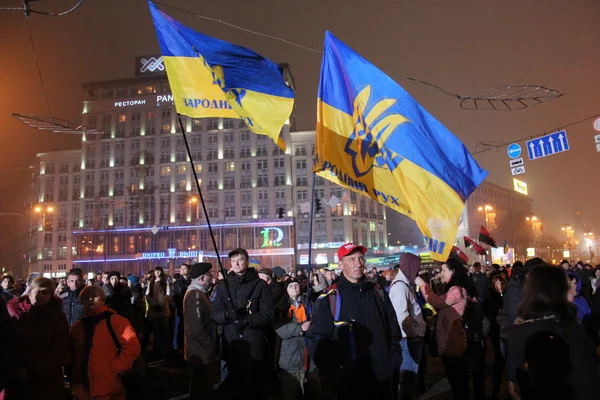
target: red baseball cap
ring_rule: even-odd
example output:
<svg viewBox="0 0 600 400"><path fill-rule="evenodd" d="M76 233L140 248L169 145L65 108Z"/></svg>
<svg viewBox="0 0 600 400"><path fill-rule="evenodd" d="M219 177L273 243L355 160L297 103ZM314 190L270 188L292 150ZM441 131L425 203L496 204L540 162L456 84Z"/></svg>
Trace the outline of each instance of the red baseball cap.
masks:
<svg viewBox="0 0 600 400"><path fill-rule="evenodd" d="M367 251L367 248L350 242L343 245L338 249L338 260L340 260L357 249L359 249L364 255Z"/></svg>

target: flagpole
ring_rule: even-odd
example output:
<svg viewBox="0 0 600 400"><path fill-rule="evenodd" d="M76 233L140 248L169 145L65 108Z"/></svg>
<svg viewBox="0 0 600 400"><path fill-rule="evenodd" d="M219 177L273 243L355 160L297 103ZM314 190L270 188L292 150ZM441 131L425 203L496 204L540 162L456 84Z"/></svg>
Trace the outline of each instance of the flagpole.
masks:
<svg viewBox="0 0 600 400"><path fill-rule="evenodd" d="M210 222L205 203L197 175L190 148L181 116L181 114L178 114L178 119L184 140L195 183L206 219L208 227L218 262L219 269L222 275L226 291L227 300L232 310L235 309L230 290L227 277L227 274L223 266L216 242Z"/></svg>
<svg viewBox="0 0 600 400"><path fill-rule="evenodd" d="M314 197L315 193L315 185L316 175L313 170L312 179L311 200L311 204L309 226L309 235L308 258L307 277L308 281L307 284L306 303L306 307L309 317L311 312L310 299L310 292L311 286L310 273L312 262L312 243L313 233L314 207L315 199Z"/></svg>

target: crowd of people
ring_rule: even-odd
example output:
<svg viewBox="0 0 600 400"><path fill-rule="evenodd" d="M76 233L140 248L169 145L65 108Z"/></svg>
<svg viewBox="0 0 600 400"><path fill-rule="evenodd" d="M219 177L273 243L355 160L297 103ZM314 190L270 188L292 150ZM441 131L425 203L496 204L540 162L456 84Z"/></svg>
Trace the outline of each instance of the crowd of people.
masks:
<svg viewBox="0 0 600 400"><path fill-rule="evenodd" d="M117 400L136 397L135 381L143 380L142 368L147 358L159 363L183 354L189 370L189 399L206 399L411 399L426 390L427 359L440 357L454 399L482 399L500 397L503 377L508 376L509 395L514 399L600 399L600 385L597 352L600 341L600 269L580 262L551 265L537 258L507 266L474 264L468 267L452 257L437 268L422 269L420 257L404 252L395 268L366 271L364 247L349 242L338 249L339 270L285 271L281 268L250 268L247 250L237 249L229 253L229 267L225 278L208 263L184 264L172 278L160 267L140 277L112 272L99 273L98 279L84 279L81 269L70 269L66 278L58 281L33 273L23 282L4 275L0 297L0 399L64 399L68 390L75 399ZM486 393L486 364L492 364L491 393Z"/></svg>

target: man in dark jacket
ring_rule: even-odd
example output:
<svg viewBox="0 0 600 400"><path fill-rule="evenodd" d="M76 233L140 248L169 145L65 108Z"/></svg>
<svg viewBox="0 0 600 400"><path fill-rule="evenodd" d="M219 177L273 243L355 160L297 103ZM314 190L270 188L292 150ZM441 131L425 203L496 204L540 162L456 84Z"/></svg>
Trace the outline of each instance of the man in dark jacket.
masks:
<svg viewBox="0 0 600 400"><path fill-rule="evenodd" d="M248 252L244 249L236 249L229 253L229 257L231 265L230 271L225 280L220 281L215 290L215 297L213 303L213 320L222 327L223 358L226 362L229 374L224 389L231 389L233 396L248 399L258 399L262 398L263 387L265 383L262 377L265 367L266 344L264 339L269 329L273 329L272 324L274 316L274 309L267 283L260 279L255 269L248 269ZM228 289L232 300L228 301Z"/></svg>
<svg viewBox="0 0 600 400"><path fill-rule="evenodd" d="M189 276L190 284L187 288L182 302L183 306L185 341L185 356L190 368L190 393L189 398L193 400L200 399L207 399L212 390L214 385L218 383L220 378L220 367L217 326L212 320L211 302L206 293L211 285L212 277L211 270L213 266L209 263L196 263L190 267L186 266L186 276Z"/></svg>
<svg viewBox="0 0 600 400"><path fill-rule="evenodd" d="M384 399L395 399L397 395L397 371L402 359L402 354L400 345L401 333L394 309L386 292L374 282L367 279L365 275L365 247L347 243L338 250L339 265L342 271L339 282L317 300L314 307L313 319L308 331L310 353L321 373L331 385L328 389L337 393L337 398Z"/></svg>
<svg viewBox="0 0 600 400"><path fill-rule="evenodd" d="M82 290L85 286L82 270L79 268L75 268L70 270L67 276L67 288L60 295L63 302L63 311L66 317L70 327L72 327L76 322L80 320L84 312L83 306L79 297Z"/></svg>
<svg viewBox="0 0 600 400"><path fill-rule="evenodd" d="M183 349L184 339L183 327L184 325L183 300L186 292L191 283L191 280L189 274L190 266L186 264L182 264L180 268L180 278L175 281L172 288L172 296L176 311L175 318L173 340L173 348L176 350Z"/></svg>
<svg viewBox="0 0 600 400"><path fill-rule="evenodd" d="M489 280L487 275L482 272L482 268L480 262L475 262L473 265L474 272L471 277L474 286L477 293L477 302L481 305L485 298L489 285Z"/></svg>

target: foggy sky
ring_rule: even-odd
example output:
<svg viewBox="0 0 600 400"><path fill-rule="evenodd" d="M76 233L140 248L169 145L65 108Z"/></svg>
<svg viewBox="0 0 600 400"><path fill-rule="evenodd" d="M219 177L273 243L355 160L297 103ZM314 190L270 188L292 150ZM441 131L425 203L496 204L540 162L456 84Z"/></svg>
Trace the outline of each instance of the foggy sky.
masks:
<svg viewBox="0 0 600 400"><path fill-rule="evenodd" d="M541 0L537 1L507 0L501 2L457 0L422 1L346 0L221 0L212 2L193 0L164 0L169 4L321 50L326 28L402 85L431 113L459 137L473 153L477 141L510 141L527 136L535 137L574 121L599 113L600 80L597 72L600 59L600 44L590 48L600 37L600 3L590 0ZM160 53L146 0L87 0L83 6L72 14L56 18L32 15L29 21L53 115L77 123L81 123L82 83L133 77L134 56ZM38 152L79 147L80 138L35 131L15 121L8 113L48 115L23 13L0 13L0 170L27 167ZM590 120L566 129L571 151L534 161L525 161L527 173L520 178L528 183L536 214L545 225L545 232L560 238L560 225L574 222L574 213L580 210L591 231L600 226L596 200L599 192L596 176L600 171L600 153L596 152ZM315 129L316 100L321 54L164 8L169 14L202 33L251 48L271 60L289 63L296 82L296 116L299 130ZM403 79L399 75L407 75L443 86L448 91L465 95L498 85L539 84L562 91L565 95L557 100L519 111L464 111L459 106L459 100L430 87ZM490 172L489 181L508 188L513 188L505 147L474 156L480 165ZM3 171L0 186L0 204L13 203L26 174L22 171ZM76 0L47 0L31 3L32 7L49 11L61 11L71 7ZM0 6L20 6L20 1L0 0ZM575 58L589 48L587 54Z"/></svg>

